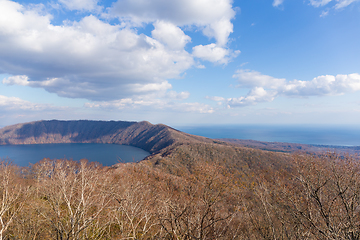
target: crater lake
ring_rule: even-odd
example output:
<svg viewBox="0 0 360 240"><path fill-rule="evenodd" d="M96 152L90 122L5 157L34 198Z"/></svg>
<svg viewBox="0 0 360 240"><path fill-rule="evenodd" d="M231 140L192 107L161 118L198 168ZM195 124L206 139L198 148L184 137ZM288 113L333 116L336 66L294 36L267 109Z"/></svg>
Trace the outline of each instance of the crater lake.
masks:
<svg viewBox="0 0 360 240"><path fill-rule="evenodd" d="M109 144L87 143L61 143L57 144L37 144L15 145L0 145L0 157L3 161L8 159L18 166L29 166L29 164L33 164L45 158L56 159L70 159L74 160L87 159L93 162L98 162L105 166L110 166L117 163L136 162L141 160L150 155L150 153L142 149L127 145Z"/></svg>

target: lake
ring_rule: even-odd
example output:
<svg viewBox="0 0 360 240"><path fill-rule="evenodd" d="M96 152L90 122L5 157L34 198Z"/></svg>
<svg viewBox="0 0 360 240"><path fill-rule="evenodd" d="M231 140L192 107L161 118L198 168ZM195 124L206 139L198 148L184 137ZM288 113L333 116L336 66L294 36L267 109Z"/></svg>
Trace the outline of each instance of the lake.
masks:
<svg viewBox="0 0 360 240"><path fill-rule="evenodd" d="M110 166L120 162L124 163L127 162L136 162L141 160L150 155L150 153L139 148L125 145L109 144L83 143L69 143L67 144L40 144L18 145L8 145L0 146L0 158L4 159L8 157L12 161L19 166L27 166L31 163L35 163L44 158L57 159L69 159L78 160L86 158L90 161L96 161L106 166Z"/></svg>
<svg viewBox="0 0 360 240"><path fill-rule="evenodd" d="M196 126L176 127L176 129L192 134L212 138L224 138L247 139L270 142L282 142L306 144L327 145L350 146L360 146L360 126L351 126L339 125L335 126L325 125L228 125L224 126L218 125L216 126Z"/></svg>

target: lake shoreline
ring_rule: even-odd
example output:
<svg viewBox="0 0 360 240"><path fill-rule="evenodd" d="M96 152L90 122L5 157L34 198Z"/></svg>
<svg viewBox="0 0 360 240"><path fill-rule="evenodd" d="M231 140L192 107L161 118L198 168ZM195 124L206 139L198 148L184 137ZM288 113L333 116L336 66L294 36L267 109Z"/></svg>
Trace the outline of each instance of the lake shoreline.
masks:
<svg viewBox="0 0 360 240"><path fill-rule="evenodd" d="M96 143L46 143L42 144L29 144L7 145L0 145L0 158L5 159L7 158L11 160L16 164L20 166L28 166L28 164L33 164L45 158L56 159L69 159L76 160L87 159L93 162L98 162L105 166L112 166L118 163L124 163L141 161L142 160L150 155L150 153L142 149L133 146L116 144Z"/></svg>

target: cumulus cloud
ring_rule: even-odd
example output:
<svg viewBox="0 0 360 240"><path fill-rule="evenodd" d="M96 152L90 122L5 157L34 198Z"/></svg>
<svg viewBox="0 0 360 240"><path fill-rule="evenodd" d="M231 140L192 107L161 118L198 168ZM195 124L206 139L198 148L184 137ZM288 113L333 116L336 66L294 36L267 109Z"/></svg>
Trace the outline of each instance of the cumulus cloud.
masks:
<svg viewBox="0 0 360 240"><path fill-rule="evenodd" d="M232 0L209 0L205 1L201 0L174 0L170 1L166 0L139 0L135 1L131 0L118 0L109 10L109 16L116 17L123 21L125 21L132 25L140 25L147 23L155 22L159 20L172 23L174 25L182 27L183 26L191 26L202 30L205 35L211 38L215 38L219 46L223 46L227 43L229 35L233 32L233 26L231 21L235 16L235 12L232 8Z"/></svg>
<svg viewBox="0 0 360 240"><path fill-rule="evenodd" d="M350 92L360 91L360 74L356 73L346 75L340 74L335 76L331 75L324 75L316 77L308 81L296 80L288 81L282 78L276 78L266 75L264 75L256 71L244 70L238 70L233 76L239 83L238 87L246 88L250 88L249 94L238 98L230 98L226 99L221 97L209 97L209 99L226 104L230 107L235 107L253 105L262 102L272 102L277 96L296 97L304 98L303 97L319 96L317 97L340 95Z"/></svg>
<svg viewBox="0 0 360 240"><path fill-rule="evenodd" d="M166 79L177 78L194 64L193 57L183 49L169 49L157 40L142 34L137 34L135 30L105 23L91 15L84 18L78 22L69 22L61 26L51 25L51 15L41 15L33 9L26 9L20 4L5 0L0 2L0 37L2 41L0 48L0 71L14 75L14 79L9 79L3 83L27 85L33 87L41 87L60 96L69 97L85 98L93 100L105 100L118 99L150 91L167 89L171 87ZM184 44L187 39L184 35L184 42L178 45Z"/></svg>
<svg viewBox="0 0 360 240"><path fill-rule="evenodd" d="M25 86L29 85L29 81L28 83L29 78L25 75L19 75L17 76L13 76L6 78L3 79L2 83L8 85L20 85Z"/></svg>
<svg viewBox="0 0 360 240"><path fill-rule="evenodd" d="M87 16L78 21L65 21L60 25L55 25L51 23L53 17L49 14L32 5L25 7L18 3L7 0L0 0L0 72L6 73L13 76L4 80L3 83L10 85L14 84L42 88L63 97L78 98L84 98L94 101L108 101L135 97L153 93L170 91L171 85L168 80L181 77L188 68L204 65L194 62L194 57L207 61L225 64L240 53L224 47L232 30L231 20L235 14L231 4L231 0L186 1L144 0L134 1L124 0L114 3L112 7L108 9L108 14L121 20L119 24L112 24L103 21L92 15ZM190 37L184 33L181 27L187 27L192 31L201 30L205 35L216 39L216 43L204 46L200 45L190 53L185 50L185 45L192 41ZM78 0L74 1L63 0L59 2L71 10L91 11L97 6L98 0ZM138 33L136 26L145 23L153 24L154 28L150 36Z"/></svg>
<svg viewBox="0 0 360 240"><path fill-rule="evenodd" d="M239 53L240 55L240 51L234 51L234 52L229 49L218 47L216 44L212 43L213 44L203 45L198 45L194 47L193 48L193 55L198 58L209 61L214 63L225 64L226 64L234 58L238 56Z"/></svg>
<svg viewBox="0 0 360 240"><path fill-rule="evenodd" d="M349 92L354 92L360 90L360 74L354 73L355 74L344 75L340 74L335 76L330 75L326 75L320 76L315 78L310 81L306 81L296 80L290 81L281 87L278 88L279 93L284 95L291 96L297 96L301 97L308 96L315 96L336 95L340 95Z"/></svg>
<svg viewBox="0 0 360 240"><path fill-rule="evenodd" d="M153 37L159 41L163 43L172 49L175 49L180 50L184 48L187 43L191 41L191 38L184 33L180 28L176 26L171 23L162 21L157 21L153 24L155 29L151 32Z"/></svg>

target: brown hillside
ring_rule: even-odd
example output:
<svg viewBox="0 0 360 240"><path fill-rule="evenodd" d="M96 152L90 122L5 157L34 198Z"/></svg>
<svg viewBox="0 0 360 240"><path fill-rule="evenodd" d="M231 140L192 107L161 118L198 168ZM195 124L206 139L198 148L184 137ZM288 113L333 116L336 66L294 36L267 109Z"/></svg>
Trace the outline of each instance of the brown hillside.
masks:
<svg viewBox="0 0 360 240"><path fill-rule="evenodd" d="M140 122L108 121L90 121L86 120L72 121L64 121L53 120L49 121L40 121L14 125L0 129L0 144L32 144L55 143L98 143L121 144L139 147L153 154L146 158L144 162L162 170L180 175L185 172L191 173L195 165L198 165L206 162L227 168L246 172L250 169L257 171L264 169L277 169L289 167L289 155L285 153L278 153L238 146L221 141L193 135L182 132L162 124L154 125L146 121Z"/></svg>
<svg viewBox="0 0 360 240"><path fill-rule="evenodd" d="M59 142L92 142L126 144L148 149L153 154L139 163L119 164L113 167L103 167L96 163L89 163L85 160L77 161L44 159L28 168L21 169L5 160L0 163L0 188L9 193L2 195L4 214L1 220L10 226L3 230L6 239L120 239L225 239L251 240L256 239L272 240L279 239L360 239L360 203L359 199L360 173L359 159L348 155L342 156L330 153L312 155L304 152L296 154L255 149L186 134L161 124L153 125L147 122L59 121L41 121L11 126L0 130L0 140L2 144L54 143Z"/></svg>
<svg viewBox="0 0 360 240"><path fill-rule="evenodd" d="M120 144L129 145L141 148L152 153L157 152L175 143L196 142L213 142L212 140L205 138L183 133L167 126L162 124L154 125L146 121L140 122L110 121L90 121L86 120L72 121L64 121L53 120L49 121L39 121L9 126L0 129L0 145L15 144L33 144L56 143L99 143Z"/></svg>

